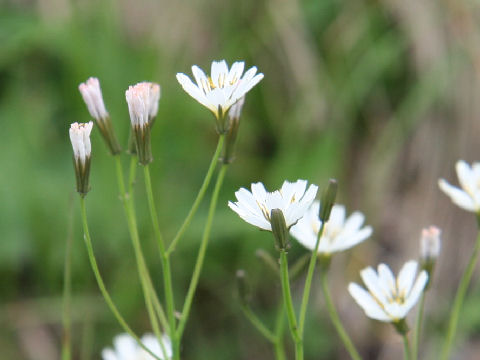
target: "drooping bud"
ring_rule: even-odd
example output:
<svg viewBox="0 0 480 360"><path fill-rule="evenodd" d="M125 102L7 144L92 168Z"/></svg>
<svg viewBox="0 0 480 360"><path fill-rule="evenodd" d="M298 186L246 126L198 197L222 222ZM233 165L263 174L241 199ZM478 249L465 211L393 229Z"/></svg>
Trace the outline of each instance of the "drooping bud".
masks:
<svg viewBox="0 0 480 360"><path fill-rule="evenodd" d="M73 158L76 180L77 192L83 197L89 192L89 178L91 158L91 149L90 134L93 126L93 122L87 123L72 123L69 132L73 150Z"/></svg>
<svg viewBox="0 0 480 360"><path fill-rule="evenodd" d="M126 92L126 96L131 122L131 129L135 140L137 153L139 161L142 165L148 165L153 159L151 149L150 133L153 119L155 117L158 110L158 101L160 94L160 88L158 84L143 82L130 87Z"/></svg>
<svg viewBox="0 0 480 360"><path fill-rule="evenodd" d="M110 150L113 155L117 155L121 152L121 148L116 137L109 114L106 109L104 103L99 81L97 78L90 77L86 82L79 85L79 90L87 107L90 114L95 120L100 131Z"/></svg>
<svg viewBox="0 0 480 360"><path fill-rule="evenodd" d="M273 234L275 238L275 245L278 251L286 251L289 247L289 233L283 213L280 209L272 209L271 212L271 225Z"/></svg>
<svg viewBox="0 0 480 360"><path fill-rule="evenodd" d="M328 185L323 192L320 204L319 219L323 222L327 222L330 216L332 208L335 203L336 196L338 184L336 179L330 179Z"/></svg>
<svg viewBox="0 0 480 360"><path fill-rule="evenodd" d="M251 297L250 289L247 280L247 275L245 270L241 269L239 269L236 273L236 277L237 289L239 298L243 305L247 305L250 301Z"/></svg>
<svg viewBox="0 0 480 360"><path fill-rule="evenodd" d="M235 148L236 142L240 121L241 112L245 101L245 96L243 96L230 108L228 116L229 120L229 124L228 131L226 135L221 161L225 164L231 163L235 157Z"/></svg>
<svg viewBox="0 0 480 360"><path fill-rule="evenodd" d="M420 241L420 257L422 269L426 270L429 276L427 285L426 286L426 290L430 286L436 261L440 253L441 249L441 230L433 225L428 228L424 228L422 231Z"/></svg>

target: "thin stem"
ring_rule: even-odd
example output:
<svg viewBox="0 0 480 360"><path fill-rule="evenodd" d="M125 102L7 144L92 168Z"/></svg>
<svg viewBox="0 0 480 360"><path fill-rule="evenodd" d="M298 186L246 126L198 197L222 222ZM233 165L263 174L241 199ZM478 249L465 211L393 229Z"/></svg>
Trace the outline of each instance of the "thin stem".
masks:
<svg viewBox="0 0 480 360"><path fill-rule="evenodd" d="M290 332L295 343L295 355L296 360L303 360L303 344L302 339L298 331L297 323L291 293L289 281L288 264L287 255L286 251L282 249L280 252L280 270L282 289L284 304L287 316Z"/></svg>
<svg viewBox="0 0 480 360"><path fill-rule="evenodd" d="M328 311L332 322L335 328L345 347L353 360L360 360L361 358L352 341L343 326L335 307L330 294L328 283L327 275L326 271L321 271L321 281L324 294Z"/></svg>
<svg viewBox="0 0 480 360"><path fill-rule="evenodd" d="M96 279L100 290L107 304L119 323L123 329L125 331L136 340L139 346L141 347L157 360L162 360L157 356L145 346L137 335L133 331L128 325L123 317L118 310L106 288L102 277L101 277L94 253L90 235L88 226L85 203L85 199L82 197L80 198L82 221L84 233L84 238L90 263Z"/></svg>
<svg viewBox="0 0 480 360"><path fill-rule="evenodd" d="M419 346L422 328L423 315L424 311L424 304L426 292L424 291L422 294L420 299L418 311L416 319L415 329L413 341L413 347L412 356L413 360L417 360L418 356Z"/></svg>
<svg viewBox="0 0 480 360"><path fill-rule="evenodd" d="M184 305L182 310L181 317L177 330L178 341L181 340L186 323L188 319L193 299L199 279L208 245L211 228L215 212L219 194L228 166L228 164L223 164L219 172L211 199L207 218L195 266L188 290Z"/></svg>
<svg viewBox="0 0 480 360"><path fill-rule="evenodd" d="M158 217L153 196L153 193L149 168L149 165L144 166L145 184L151 218L160 254L163 273L164 288L167 306L167 313L170 331L169 331L174 351L174 359L180 359L179 349L179 345L176 334L175 309L173 290L171 276L171 270L169 258L166 254L165 247L163 239L158 221Z"/></svg>
<svg viewBox="0 0 480 360"><path fill-rule="evenodd" d="M277 315L274 332L277 339L277 340L275 344L275 350L276 360L286 360L286 356L283 343L283 338L285 319L284 309L283 302L277 311Z"/></svg>
<svg viewBox="0 0 480 360"><path fill-rule="evenodd" d="M133 246L139 274L139 277L143 292L147 311L153 331L159 342L165 357L167 356L165 347L163 343L162 336L152 300L152 294L154 291L154 287L148 274L148 270L146 264L141 248L133 207L126 194L121 161L120 156L115 156L116 162L117 177L123 205L126 216L131 239Z"/></svg>
<svg viewBox="0 0 480 360"><path fill-rule="evenodd" d="M136 180L136 176L137 162L138 161L136 156L132 155L131 157L130 164L129 176L128 185L128 194L130 198L133 202L133 188L135 184Z"/></svg>
<svg viewBox="0 0 480 360"><path fill-rule="evenodd" d="M311 286L318 254L318 249L320 242L321 237L322 237L325 225L325 221L323 221L317 235L316 244L314 249L312 252L310 259L307 275L305 283L303 295L300 312L299 321L299 334L303 339L303 335L305 322L306 313L308 305Z"/></svg>
<svg viewBox="0 0 480 360"><path fill-rule="evenodd" d="M73 193L69 201L69 210L65 254L64 280L63 299L62 325L63 325L62 354L62 360L71 360L71 270L72 254L73 232L74 217L73 198Z"/></svg>
<svg viewBox="0 0 480 360"><path fill-rule="evenodd" d="M265 326L265 325L257 316L248 305L243 305L242 310L244 314L254 327L268 340L272 343L275 344L277 343L277 338L275 334Z"/></svg>
<svg viewBox="0 0 480 360"><path fill-rule="evenodd" d="M441 359L443 360L447 360L449 357L454 338L456 333L460 312L463 306L464 299L477 262L480 248L480 233L479 231L475 245L470 257L469 262L463 274L456 294L449 321L447 333L442 352Z"/></svg>
<svg viewBox="0 0 480 360"><path fill-rule="evenodd" d="M201 187L193 204L188 214L174 238L168 247L166 252L168 257L174 250L177 244L180 239L188 227L200 204L203 199L207 189L209 185L220 156L224 141L226 135L222 134L219 138L216 150L213 156L209 166L208 170Z"/></svg>
<svg viewBox="0 0 480 360"><path fill-rule="evenodd" d="M402 335L403 339L404 347L404 359L406 360L410 360L411 358L411 352L410 345L407 334L406 333Z"/></svg>

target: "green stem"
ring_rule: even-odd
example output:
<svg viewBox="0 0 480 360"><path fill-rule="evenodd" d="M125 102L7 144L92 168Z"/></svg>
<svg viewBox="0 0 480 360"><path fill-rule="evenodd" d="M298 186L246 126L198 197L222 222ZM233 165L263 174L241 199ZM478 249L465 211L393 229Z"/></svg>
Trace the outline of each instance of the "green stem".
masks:
<svg viewBox="0 0 480 360"><path fill-rule="evenodd" d="M426 291L423 291L420 299L418 311L416 319L415 330L413 341L413 347L412 356L413 360L417 360L418 356L419 346L422 328L423 315L424 311L424 304Z"/></svg>
<svg viewBox="0 0 480 360"><path fill-rule="evenodd" d="M107 304L119 323L123 329L125 331L136 340L139 346L141 347L156 359L161 360L160 358L153 353L148 348L144 346L140 339L133 331L128 325L123 317L118 310L106 288L102 277L99 271L98 265L96 261L89 231L86 212L85 199L82 197L80 198L82 221L84 233L84 238L90 263L99 287L102 294Z"/></svg>
<svg viewBox="0 0 480 360"><path fill-rule="evenodd" d="M159 342L159 343L166 358L166 350L162 340L162 336L152 300L154 289L153 285L149 276L148 271L141 247L137 228L136 219L132 205L126 193L120 156L115 156L118 183L124 209L127 219L128 226L134 249L135 256L139 274L139 277L143 292L147 311L153 331Z"/></svg>
<svg viewBox="0 0 480 360"><path fill-rule="evenodd" d="M182 310L181 317L177 330L177 336L179 341L181 340L186 323L188 319L193 299L199 279L208 245L211 228L215 212L219 194L228 166L228 164L223 164L218 174L214 190L212 194L207 218L195 266L188 290L184 305Z"/></svg>
<svg viewBox="0 0 480 360"><path fill-rule="evenodd" d="M463 274L458 287L451 313L449 321L447 333L442 352L441 359L443 360L447 360L449 357L454 338L456 333L460 312L463 306L464 299L472 276L477 262L480 248L480 233L479 231L475 245L470 257L469 262Z"/></svg>
<svg viewBox="0 0 480 360"><path fill-rule="evenodd" d="M335 328L345 347L353 360L360 360L361 358L352 341L343 326L335 307L331 297L328 285L327 275L326 270L321 272L321 281L324 294L328 311L332 322Z"/></svg>
<svg viewBox="0 0 480 360"><path fill-rule="evenodd" d="M130 200L133 204L133 189L136 181L136 177L137 161L138 161L136 156L132 155L131 157L129 174L128 187L128 193Z"/></svg>
<svg viewBox="0 0 480 360"><path fill-rule="evenodd" d="M166 252L168 257L174 250L177 244L180 239L188 227L200 204L203 199L207 189L209 185L220 156L224 141L226 135L222 134L219 138L216 150L213 156L206 175L203 182L201 187L193 204L188 214L174 238L168 247Z"/></svg>
<svg viewBox="0 0 480 360"><path fill-rule="evenodd" d="M72 253L73 231L74 216L73 205L73 196L70 196L69 205L68 225L67 226L68 231L67 235L65 253L64 283L63 296L63 303L62 322L63 328L62 351L62 360L71 360L71 271Z"/></svg>
<svg viewBox="0 0 480 360"><path fill-rule="evenodd" d="M242 310L244 314L254 327L268 340L272 343L275 344L277 343L277 338L275 334L266 327L263 323L252 310L248 305L243 305Z"/></svg>
<svg viewBox="0 0 480 360"><path fill-rule="evenodd" d="M277 316L275 326L275 335L277 340L275 344L275 350L276 360L286 360L286 356L283 343L284 323L285 316L283 302L277 312Z"/></svg>
<svg viewBox="0 0 480 360"><path fill-rule="evenodd" d="M154 200L149 165L144 166L145 184L150 213L155 235L157 242L160 254L163 273L164 288L167 306L167 313L169 325L169 334L172 342L174 353L174 359L180 359L179 349L179 345L176 334L175 309L173 290L171 276L171 269L169 257L166 255L165 246L158 221L158 216Z"/></svg>
<svg viewBox="0 0 480 360"><path fill-rule="evenodd" d="M303 295L300 312L299 323L299 335L303 338L304 327L305 323L306 313L308 305L311 286L318 254L318 249L320 242L321 237L322 237L325 225L325 221L323 221L317 235L316 244L314 249L312 252L309 264Z"/></svg>
<svg viewBox="0 0 480 360"><path fill-rule="evenodd" d="M403 339L404 347L404 359L406 360L410 360L411 358L411 354L410 345L407 334L406 333L402 335Z"/></svg>
<svg viewBox="0 0 480 360"><path fill-rule="evenodd" d="M291 293L289 281L288 265L287 254L283 248L280 252L280 270L282 289L284 304L287 316L290 332L295 343L295 355L296 360L303 360L303 344L302 339L298 331L297 323Z"/></svg>

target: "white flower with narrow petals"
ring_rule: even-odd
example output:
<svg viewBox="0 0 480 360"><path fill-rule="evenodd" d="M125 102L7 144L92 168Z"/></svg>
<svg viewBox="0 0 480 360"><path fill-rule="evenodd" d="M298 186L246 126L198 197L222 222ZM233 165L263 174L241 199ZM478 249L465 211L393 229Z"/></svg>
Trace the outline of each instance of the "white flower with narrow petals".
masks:
<svg viewBox="0 0 480 360"><path fill-rule="evenodd" d="M69 134L74 154L75 161L80 163L84 165L91 156L91 145L90 136L93 125L91 121L87 123L72 123L69 130Z"/></svg>
<svg viewBox="0 0 480 360"><path fill-rule="evenodd" d="M155 359L154 357L141 347L139 345L136 340L126 333L123 333L113 338L114 348L107 348L102 351L102 360L151 360ZM171 359L172 355L172 348L170 340L168 336L164 334L162 340L164 351L157 338L152 334L146 334L141 338L142 344L160 359L165 360ZM163 354L165 349L166 356Z"/></svg>
<svg viewBox="0 0 480 360"><path fill-rule="evenodd" d="M318 253L327 255L348 249L360 243L368 238L372 233L372 226L367 226L362 227L364 222L364 215L360 212L355 212L346 218L346 211L344 206L340 205L334 205L329 220L325 225L318 249ZM299 220L290 230L291 235L299 241L303 246L312 251L315 249L317 238L321 225L319 217L320 201L314 201L304 217Z"/></svg>
<svg viewBox="0 0 480 360"><path fill-rule="evenodd" d="M98 78L90 77L87 81L79 85L79 90L82 96L90 114L94 119L98 121L102 121L109 116L105 106L100 85Z"/></svg>
<svg viewBox="0 0 480 360"><path fill-rule="evenodd" d="M221 61L213 61L211 67L211 75L207 76L197 65L192 66L192 71L196 84L186 75L182 73L177 73L177 79L187 93L203 105L212 111L217 120L217 130L221 133L225 133L228 129L228 124L225 124L226 116L230 108L260 81L265 77L262 73L257 74L257 68L254 66L244 73L244 62L235 62L229 70L226 60Z"/></svg>
<svg viewBox="0 0 480 360"><path fill-rule="evenodd" d="M307 180L298 180L294 183L284 182L281 189L273 192L267 192L264 186L261 182L251 184L251 192L244 188L240 188L235 194L238 201L234 203L230 201L228 205L234 211L245 221L264 230L272 231L272 227L270 222L272 209L281 209L288 229L295 224L305 213L314 200L318 189L316 185L311 184L307 190Z"/></svg>
<svg viewBox="0 0 480 360"><path fill-rule="evenodd" d="M420 256L423 261L431 261L431 260L435 261L438 257L440 253L441 249L441 238L440 240L441 230L434 226L430 226L429 228L425 228L422 230L420 242Z"/></svg>
<svg viewBox="0 0 480 360"><path fill-rule="evenodd" d="M461 160L456 163L456 171L462 190L456 187L451 185L444 179L439 179L438 183L441 190L447 194L456 205L468 211L479 213L480 211L480 163L473 163L472 166Z"/></svg>
<svg viewBox="0 0 480 360"><path fill-rule="evenodd" d="M377 273L373 268L368 267L360 272L361 277L367 288L366 290L355 283L350 283L348 287L349 292L368 317L385 322L398 322L405 318L410 310L417 302L428 281L428 276L425 270L421 271L418 277L416 277L418 265L416 261L408 261L402 268L399 273L397 278L395 278L389 267L384 264L379 264Z"/></svg>

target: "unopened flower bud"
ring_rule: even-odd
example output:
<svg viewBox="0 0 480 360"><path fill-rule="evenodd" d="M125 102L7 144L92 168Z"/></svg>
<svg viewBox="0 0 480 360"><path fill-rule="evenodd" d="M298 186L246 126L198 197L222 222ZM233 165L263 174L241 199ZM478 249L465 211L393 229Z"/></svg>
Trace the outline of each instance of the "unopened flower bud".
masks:
<svg viewBox="0 0 480 360"><path fill-rule="evenodd" d="M239 269L241 270L237 270L236 274L236 278L237 288L239 298L243 305L247 305L250 301L251 297L250 289L247 280L247 275L245 270Z"/></svg>
<svg viewBox="0 0 480 360"><path fill-rule="evenodd" d="M283 213L280 209L272 209L271 212L271 221L272 231L275 238L275 245L278 251L286 251L289 246L289 240L288 242L289 233Z"/></svg>
<svg viewBox="0 0 480 360"><path fill-rule="evenodd" d="M441 247L441 238L440 240L441 230L435 226L431 226L422 230L420 241L420 253L421 263L422 269L426 270L429 276L429 280L426 289L430 285L436 261L440 253Z"/></svg>
<svg viewBox="0 0 480 360"><path fill-rule="evenodd" d="M90 135L93 125L92 121L88 123L72 123L69 132L73 150L73 158L76 177L77 192L83 197L89 192L89 179L91 156L91 148Z"/></svg>
<svg viewBox="0 0 480 360"><path fill-rule="evenodd" d="M79 85L79 90L87 107L90 114L95 120L101 133L109 148L111 153L114 155L121 153L121 148L116 137L109 114L106 109L104 103L99 81L97 78L90 77L86 82Z"/></svg>
<svg viewBox="0 0 480 360"><path fill-rule="evenodd" d="M153 159L151 149L150 133L153 119L157 112L158 108L158 101L160 94L160 87L156 84L146 82L142 82L134 86L130 86L126 92L126 96L131 122L131 129L135 140L137 153L139 161L142 165L148 165Z"/></svg>
<svg viewBox="0 0 480 360"><path fill-rule="evenodd" d="M338 184L336 179L330 179L328 185L324 191L321 198L319 214L319 218L322 222L326 222L329 220L332 208L335 203L336 196Z"/></svg>
<svg viewBox="0 0 480 360"><path fill-rule="evenodd" d="M245 99L245 96L243 96L230 108L228 117L229 119L229 126L228 131L225 136L226 136L222 154L221 161L225 164L231 163L235 159L235 154L234 154L236 142L240 121L241 113Z"/></svg>

